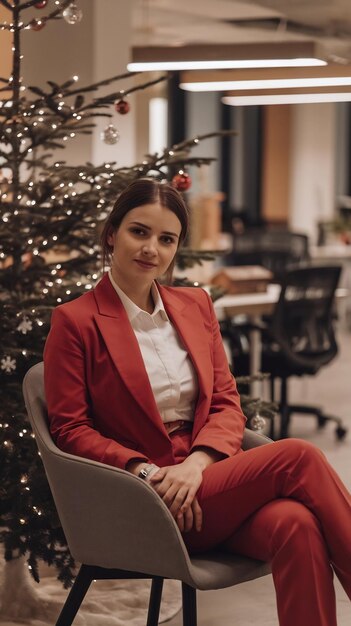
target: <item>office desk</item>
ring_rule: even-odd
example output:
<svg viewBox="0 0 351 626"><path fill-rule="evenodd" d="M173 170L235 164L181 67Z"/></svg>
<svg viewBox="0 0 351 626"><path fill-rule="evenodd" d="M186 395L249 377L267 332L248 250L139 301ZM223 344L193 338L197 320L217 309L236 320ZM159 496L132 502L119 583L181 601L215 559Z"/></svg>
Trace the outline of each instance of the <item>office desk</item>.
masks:
<svg viewBox="0 0 351 626"><path fill-rule="evenodd" d="M218 320L221 320L238 315L243 314L247 315L251 324L258 326L262 315L271 313L277 300L278 302L280 291L280 286L276 284L269 284L266 292L253 293L233 295L225 295L214 302L214 306ZM254 375L260 371L261 357L261 338L259 329L253 328L249 331L250 353L250 375ZM251 386L251 392L254 396L258 391L258 386L253 382Z"/></svg>
<svg viewBox="0 0 351 626"><path fill-rule="evenodd" d="M214 302L214 306L218 319L222 319L236 315L243 314L250 316L260 316L271 312L279 298L280 290L280 286L277 284L269 284L265 292L250 293L234 295L225 295Z"/></svg>

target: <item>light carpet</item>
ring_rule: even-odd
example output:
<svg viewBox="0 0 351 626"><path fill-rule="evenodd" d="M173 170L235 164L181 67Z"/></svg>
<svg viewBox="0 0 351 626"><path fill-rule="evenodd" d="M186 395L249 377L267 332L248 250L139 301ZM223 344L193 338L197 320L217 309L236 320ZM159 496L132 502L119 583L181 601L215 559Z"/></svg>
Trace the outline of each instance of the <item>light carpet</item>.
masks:
<svg viewBox="0 0 351 626"><path fill-rule="evenodd" d="M145 580L106 580L93 582L74 621L74 626L134 626L145 626L149 599L151 581ZM50 568L44 566L40 584L33 583L23 568L14 577L13 589L7 582L6 595L6 600L0 608L0 626L22 626L26 624L32 626L49 626L55 624L57 618L66 598L68 593L57 580L54 571ZM172 619L181 608L181 590L179 581L165 580L162 597L160 623ZM4 567L2 558L0 564L0 584L3 592Z"/></svg>

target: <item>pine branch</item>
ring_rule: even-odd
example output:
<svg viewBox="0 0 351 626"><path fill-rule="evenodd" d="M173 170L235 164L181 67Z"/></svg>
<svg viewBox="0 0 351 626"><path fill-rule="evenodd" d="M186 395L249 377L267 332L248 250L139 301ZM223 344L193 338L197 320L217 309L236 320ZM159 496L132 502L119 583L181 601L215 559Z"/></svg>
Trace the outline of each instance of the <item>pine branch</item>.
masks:
<svg viewBox="0 0 351 626"><path fill-rule="evenodd" d="M180 143L173 146L172 150L177 151L183 150L187 151L192 148L200 141L205 139L217 137L234 136L238 135L237 131L231 130L223 130L209 133L202 135L197 136L190 140L186 140Z"/></svg>
<svg viewBox="0 0 351 626"><path fill-rule="evenodd" d="M177 263L178 267L182 270L193 267L197 265L201 265L205 261L211 261L215 260L218 255L223 254L223 251L209 250L194 250L187 248L181 248L177 254Z"/></svg>
<svg viewBox="0 0 351 626"><path fill-rule="evenodd" d="M106 108L117 99L134 91L145 89L153 85L168 79L167 74L157 79L147 82L127 90L123 90L95 99L83 106L83 103L72 112L71 107L58 106L63 97L70 97L79 94L82 98L82 94L76 90L70 90L68 87L76 82L72 80L67 81L61 86L54 83L50 84L52 90L51 94L46 93L44 90L35 86L29 86L28 89L40 97L31 104L29 111L33 120L37 110L44 107L52 111L53 115L59 117L60 123L55 116L51 121L46 114L46 123L55 123L56 129L44 132L41 127L37 126L36 129L30 126L31 122L27 120L25 125L30 127L28 134L31 140L31 144L27 147L27 151L37 146L46 144L47 147L55 147L58 145L56 141L52 144L52 139L63 139L66 133L65 128L78 134L89 134L96 124L80 124L80 119L75 119L72 115L79 115L85 119L100 117L111 117L111 113L107 112L102 113L97 111L98 108ZM99 84L108 84L126 75L124 74L100 82ZM208 158L202 162L209 162ZM83 87L83 91L89 89Z"/></svg>
<svg viewBox="0 0 351 626"><path fill-rule="evenodd" d="M97 82L85 87L70 91L68 95L73 95L85 93L89 92L94 91L104 86L106 86L114 82L140 74L140 72L127 72L120 74L110 78ZM64 96L68 94L63 93Z"/></svg>
<svg viewBox="0 0 351 626"><path fill-rule="evenodd" d="M165 149L162 154L155 159L155 166L159 169L169 164L183 164L188 161L192 164L198 162L199 165L203 163L207 164L216 159L212 158L203 158L195 159L197 158L189 159L189 153L197 144L206 139L215 137L232 136L237 135L237 131L231 130L223 130L196 136L190 140L186 140L180 143L175 145L170 149Z"/></svg>
<svg viewBox="0 0 351 626"><path fill-rule="evenodd" d="M72 2L72 0L61 0L60 6L47 15L41 18L41 21L47 22L56 19ZM20 10L24 10L34 4L35 0L31 0L20 5ZM20 28L22 29L30 27L32 20L30 20L27 24L23 24Z"/></svg>

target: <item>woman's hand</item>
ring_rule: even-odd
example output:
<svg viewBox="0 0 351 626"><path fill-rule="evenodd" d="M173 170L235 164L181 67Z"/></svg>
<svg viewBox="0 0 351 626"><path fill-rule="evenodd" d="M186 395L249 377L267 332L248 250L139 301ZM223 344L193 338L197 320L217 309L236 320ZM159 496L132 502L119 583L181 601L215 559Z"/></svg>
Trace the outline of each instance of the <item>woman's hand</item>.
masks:
<svg viewBox="0 0 351 626"><path fill-rule="evenodd" d="M180 531L183 532L188 532L194 527L196 531L200 532L202 528L203 517L202 510L195 495L190 507L183 513L179 512L176 517L176 522Z"/></svg>
<svg viewBox="0 0 351 626"><path fill-rule="evenodd" d="M149 482L160 496L163 500L173 516L176 520L178 514L185 514L191 505L202 481L202 471L200 465L192 460L190 456L181 463L176 465L163 467L151 476Z"/></svg>
<svg viewBox="0 0 351 626"><path fill-rule="evenodd" d="M174 517L181 532L186 532L194 528L199 532L202 527L202 511L197 499L195 496L202 482L202 473L205 468L219 459L219 455L214 451L206 450L195 450L181 463L176 465L163 467L153 474L148 481L163 500Z"/></svg>

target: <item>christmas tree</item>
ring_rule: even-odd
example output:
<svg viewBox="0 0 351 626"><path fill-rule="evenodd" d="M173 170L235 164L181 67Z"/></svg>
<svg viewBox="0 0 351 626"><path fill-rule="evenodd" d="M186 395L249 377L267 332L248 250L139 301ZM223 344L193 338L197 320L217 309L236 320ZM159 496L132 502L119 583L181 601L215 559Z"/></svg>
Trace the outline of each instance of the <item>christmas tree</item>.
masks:
<svg viewBox="0 0 351 626"><path fill-rule="evenodd" d="M97 270L99 258L98 236L99 228L116 196L135 178L151 175L160 179L171 178L179 190L186 191L192 183L185 169L187 165L209 163L211 159L191 158L191 148L204 138L219 134L215 133L182 142L161 154L147 155L143 161L131 167L118 167L113 161L97 165L87 162L80 166L71 166L56 155L76 136L93 132L97 117L106 116L106 126L101 138L107 145L118 142L118 132L111 120L117 114L127 114L129 109L128 94L154 84L155 80L117 91L114 84L131 78L129 72L79 89L76 76L61 84L48 79L46 88L23 85L21 75L21 38L23 31L29 30L28 36L62 17L72 25L82 18L80 8L68 0L30 0L25 2L0 0L0 4L8 10L9 18L0 28L11 32L13 37L13 69L10 78L0 77L0 295L1 318L0 339L0 463L1 471L0 538L5 547L6 561L25 555L31 575L38 581L38 559L56 566L60 580L67 586L71 584L74 567L55 509L38 452L26 417L21 386L24 374L33 364L41 360L52 309L59 304L76 297L93 287L104 269ZM184 251L182 263L201 260L203 253ZM41 11L40 18L25 18L33 7ZM99 88L111 86L111 93L99 96Z"/></svg>

